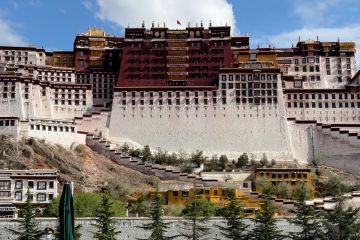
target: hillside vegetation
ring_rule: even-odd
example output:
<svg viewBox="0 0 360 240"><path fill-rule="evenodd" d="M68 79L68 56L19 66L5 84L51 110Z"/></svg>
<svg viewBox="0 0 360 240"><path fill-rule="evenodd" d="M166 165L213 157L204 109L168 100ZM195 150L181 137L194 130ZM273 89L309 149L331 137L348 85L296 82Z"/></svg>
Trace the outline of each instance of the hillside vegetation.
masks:
<svg viewBox="0 0 360 240"><path fill-rule="evenodd" d="M60 174L59 182L72 181L75 183L75 191L88 192L101 191L105 186L114 197L122 199L131 199L154 189L158 179L154 177L144 175L140 173L118 165L105 157L94 152L86 146L82 145L76 146L73 150L67 149L59 145L50 144L45 141L32 138L22 140L17 142L12 138L5 136L0 136L0 169L34 169L55 168L59 170Z"/></svg>

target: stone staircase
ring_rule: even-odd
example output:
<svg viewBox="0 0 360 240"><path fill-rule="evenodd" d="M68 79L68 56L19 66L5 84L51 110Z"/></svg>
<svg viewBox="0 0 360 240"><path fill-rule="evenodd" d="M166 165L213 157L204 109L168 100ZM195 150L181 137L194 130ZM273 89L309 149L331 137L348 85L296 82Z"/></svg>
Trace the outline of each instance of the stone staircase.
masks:
<svg viewBox="0 0 360 240"><path fill-rule="evenodd" d="M97 108L95 109L94 109L90 112L85 113L82 117L76 117L75 116L74 121L77 126L77 132L80 134L85 134L91 133L105 137L107 136L108 126L111 114L111 109L107 108Z"/></svg>
<svg viewBox="0 0 360 240"><path fill-rule="evenodd" d="M329 135L342 141L348 142L350 144L356 146L360 146L360 124L328 124L316 123L316 125L317 129L322 131L325 134Z"/></svg>
<svg viewBox="0 0 360 240"><path fill-rule="evenodd" d="M297 124L311 124L316 126L316 129L320 131L326 135L329 135L334 138L338 139L343 142L347 142L352 145L356 146L360 146L360 124L326 124L318 122L314 120L298 120L294 118L289 118L286 120L295 122Z"/></svg>
<svg viewBox="0 0 360 240"><path fill-rule="evenodd" d="M215 187L226 186L228 187L232 184L220 182L216 180L203 179L195 174L189 174L181 171L171 166L165 166L151 163L143 162L138 158L132 157L125 153L118 150L116 145L105 139L95 136L89 132L86 137L86 144L94 151L101 154L120 165L124 166L147 175L155 176L163 180L173 180L191 182L196 185L209 186Z"/></svg>

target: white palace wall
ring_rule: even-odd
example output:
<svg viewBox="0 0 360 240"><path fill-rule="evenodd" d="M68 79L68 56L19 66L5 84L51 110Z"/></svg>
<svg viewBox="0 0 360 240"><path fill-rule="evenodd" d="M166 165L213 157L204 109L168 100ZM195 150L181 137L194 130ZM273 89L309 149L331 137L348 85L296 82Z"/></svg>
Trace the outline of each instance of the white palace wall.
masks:
<svg viewBox="0 0 360 240"><path fill-rule="evenodd" d="M281 102L277 104L267 104L256 106L252 106L248 104L236 104L231 90L227 90L227 104L222 104L219 97L217 104L201 105L194 105L192 98L190 106L185 105L183 96L179 105L168 105L160 106L156 104L151 107L146 99L144 105L137 104L133 107L130 100L126 105L122 105L122 92L116 92L114 96L109 132L109 139L114 143L133 142L142 145L148 145L153 149L160 147L169 151L176 151L183 150L187 152L202 150L208 155L217 154L226 154L231 157L237 157L244 152L251 154L259 160L264 153L270 158L287 160L292 159L289 138L285 119L284 109ZM220 96L221 90L216 95ZM171 100L175 104L175 99Z"/></svg>
<svg viewBox="0 0 360 240"><path fill-rule="evenodd" d="M320 158L322 164L340 169L344 171L358 175L360 171L360 140L357 135L349 135L347 131L343 131L341 127L337 129L329 126L325 127L315 123L290 120L288 122L291 139L292 152L295 159L301 162L310 162L315 157Z"/></svg>
<svg viewBox="0 0 360 240"><path fill-rule="evenodd" d="M77 141L81 139L77 137L77 130L76 125L72 122L68 122L52 120L32 120L27 122L28 128L28 132L27 136L46 140L50 142L55 144L59 144L65 147L70 148L74 142L85 144L85 141L79 142Z"/></svg>
<svg viewBox="0 0 360 240"><path fill-rule="evenodd" d="M54 84L47 82L34 81L31 77L25 77L9 72L0 75L0 118L5 121L0 121L0 134L10 135L17 139L24 137L34 137L47 140L47 141L69 147L75 142L85 144L85 136L77 137L77 131L74 117L81 117L86 112L90 110L92 105L92 94L90 85L76 84Z"/></svg>

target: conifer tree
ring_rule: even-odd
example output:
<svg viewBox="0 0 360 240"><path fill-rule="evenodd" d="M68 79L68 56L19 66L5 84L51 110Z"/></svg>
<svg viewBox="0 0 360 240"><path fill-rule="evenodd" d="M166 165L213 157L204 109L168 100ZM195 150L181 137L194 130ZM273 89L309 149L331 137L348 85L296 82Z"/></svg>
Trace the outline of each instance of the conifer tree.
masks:
<svg viewBox="0 0 360 240"><path fill-rule="evenodd" d="M217 226L221 231L222 235L227 239L232 240L245 240L249 239L245 232L247 227L248 226L244 223L241 215L243 214L243 209L239 200L237 199L236 194L234 190L229 190L227 191L227 195L226 197L228 201L228 203L222 210L222 217L224 217L226 221L224 226Z"/></svg>
<svg viewBox="0 0 360 240"><path fill-rule="evenodd" d="M210 216L210 214L209 209L205 208L203 204L199 204L201 200L198 199L196 195L197 193L195 192L194 200L190 203L186 205L181 215L185 218L185 220L183 224L183 228L185 231L180 234L180 236L186 239L191 240L199 240L206 239L208 233L209 228L205 225L208 220Z"/></svg>
<svg viewBox="0 0 360 240"><path fill-rule="evenodd" d="M326 212L324 215L324 221L323 223L326 228L326 239L337 240L348 240L352 239L357 234L357 230L360 223L358 216L360 212L360 208L346 207L344 201L346 200L341 196L337 196L339 197L335 197L336 203L333 211Z"/></svg>
<svg viewBox="0 0 360 240"><path fill-rule="evenodd" d="M143 162L152 162L153 158L149 145L145 145L141 152L142 158L141 158Z"/></svg>
<svg viewBox="0 0 360 240"><path fill-rule="evenodd" d="M290 223L295 225L300 228L299 232L290 233L291 239L296 240L315 240L323 238L323 233L321 224L318 220L320 217L318 213L315 210L313 206L307 205L305 201L309 198L309 191L304 183L299 186L297 197L297 207L296 216L293 218L288 220Z"/></svg>
<svg viewBox="0 0 360 240"><path fill-rule="evenodd" d="M261 207L259 211L256 215L256 218L253 220L255 225L251 232L249 233L250 239L259 240L280 240L285 238L281 234L276 225L276 220L274 217L275 212L275 208L272 202L271 198L272 188L268 188L263 190L262 200L261 203Z"/></svg>
<svg viewBox="0 0 360 240"><path fill-rule="evenodd" d="M229 161L227 156L225 155L221 155L219 159L220 168L223 170L226 169L226 165L228 162Z"/></svg>
<svg viewBox="0 0 360 240"><path fill-rule="evenodd" d="M249 158L246 153L243 153L238 159L236 165L239 168L241 168L245 166L249 163Z"/></svg>
<svg viewBox="0 0 360 240"><path fill-rule="evenodd" d="M22 212L23 214L23 218L14 221L18 223L18 226L16 230L14 229L9 229L9 230L13 235L17 236L16 239L19 240L38 240L42 234L42 231L39 229L34 221L35 215L35 211L34 207L32 203L32 196L30 193L29 187L26 196L26 202L24 208Z"/></svg>
<svg viewBox="0 0 360 240"><path fill-rule="evenodd" d="M112 206L112 203L108 194L103 194L101 203L100 204L96 212L96 223L92 224L97 230L98 231L93 233L94 238L98 240L116 240L116 236L121 232L116 230L115 226L114 228L115 223L114 219L111 218L114 216L114 211L111 210Z"/></svg>
<svg viewBox="0 0 360 240"><path fill-rule="evenodd" d="M151 215L151 222L143 225L140 228L151 231L151 234L149 238L143 239L146 240L170 240L176 238L176 236L172 236L170 237L166 236L167 231L169 227L169 223L165 223L162 218L163 210L162 206L163 204L163 200L161 194L157 191L154 199L152 203L152 208L150 213Z"/></svg>

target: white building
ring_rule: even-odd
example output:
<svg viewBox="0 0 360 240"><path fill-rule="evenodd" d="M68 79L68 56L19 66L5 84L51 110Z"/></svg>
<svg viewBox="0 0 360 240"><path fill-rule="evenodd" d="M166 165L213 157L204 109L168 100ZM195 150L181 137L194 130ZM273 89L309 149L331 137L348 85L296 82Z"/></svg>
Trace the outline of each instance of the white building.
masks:
<svg viewBox="0 0 360 240"><path fill-rule="evenodd" d="M355 42L325 42L308 40L300 42L294 47L290 49L277 49L279 66L284 74L298 77L303 80L293 87L298 88L304 88L309 89L320 88L322 89L327 88L334 89L344 87L356 73L355 48Z"/></svg>
<svg viewBox="0 0 360 240"><path fill-rule="evenodd" d="M13 64L20 65L18 64L24 65L28 64L33 65L45 65L46 56L45 55L45 50L34 47L18 47L4 46L0 46L0 63L7 64Z"/></svg>
<svg viewBox="0 0 360 240"><path fill-rule="evenodd" d="M173 88L169 87L151 88L116 88L112 108L108 138L115 143L129 142L138 145L148 145L154 149L158 147L175 152L182 150L190 152L202 149L207 155L218 154L225 154L231 157L237 157L245 152L253 155L255 159L259 159L265 154L270 158L289 160L291 156L288 131L286 125L286 117L281 88L280 69L259 64L257 68L248 67L225 69L220 69L220 87L181 87Z"/></svg>
<svg viewBox="0 0 360 240"><path fill-rule="evenodd" d="M45 169L33 169L31 170L0 170L0 218L16 217L18 208L21 208L26 201L28 188L30 192L30 197L32 201L37 207L42 208L49 204L52 200L58 196L58 174L57 170Z"/></svg>

